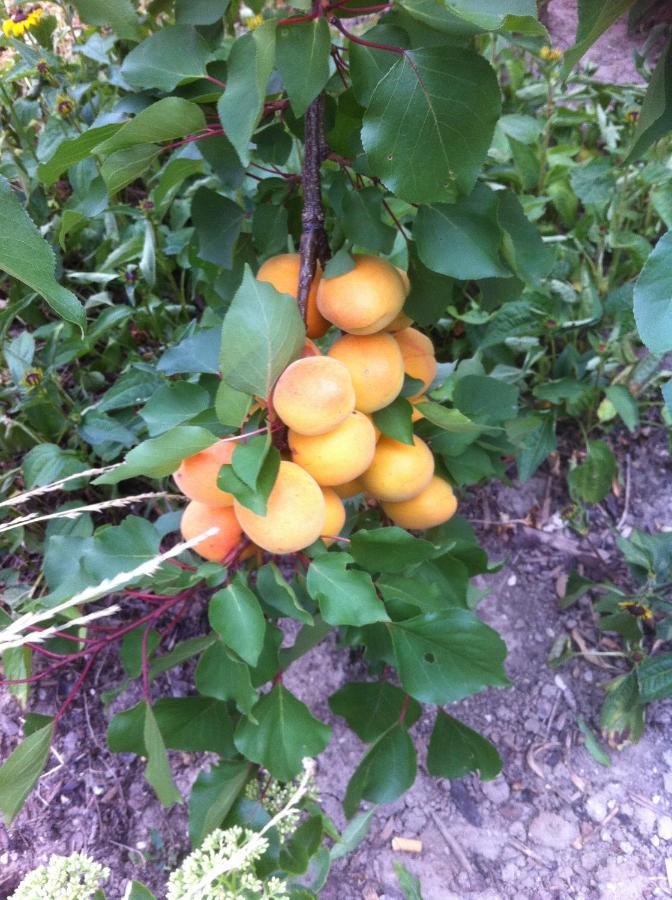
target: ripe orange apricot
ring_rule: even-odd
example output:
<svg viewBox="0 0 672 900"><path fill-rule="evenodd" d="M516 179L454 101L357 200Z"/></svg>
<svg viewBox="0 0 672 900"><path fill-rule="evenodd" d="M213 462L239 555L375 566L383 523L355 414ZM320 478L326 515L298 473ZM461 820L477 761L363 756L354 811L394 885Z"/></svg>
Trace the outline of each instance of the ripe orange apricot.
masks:
<svg viewBox="0 0 672 900"><path fill-rule="evenodd" d="M233 498L231 494L220 490L217 486L217 476L222 465L230 463L236 445L235 441L223 439L202 451L184 459L173 477L178 489L188 498L210 506L232 506Z"/></svg>
<svg viewBox="0 0 672 900"><path fill-rule="evenodd" d="M369 419L360 412L354 412L337 427L328 433L314 436L306 436L290 429L288 433L288 441L294 461L312 475L321 486L333 486L349 482L361 475L370 465L375 453L376 443L374 427Z"/></svg>
<svg viewBox="0 0 672 900"><path fill-rule="evenodd" d="M355 392L348 369L338 360L323 356L302 358L289 365L277 381L273 395L273 404L276 412L288 427L302 434L311 435L322 434L334 428L347 418L355 407Z"/></svg>
<svg viewBox="0 0 672 900"><path fill-rule="evenodd" d="M389 325L386 326L383 330L388 333L396 333L411 326L413 324L413 320L402 310Z"/></svg>
<svg viewBox="0 0 672 900"><path fill-rule="evenodd" d="M289 294L296 299L298 291L300 264L300 257L298 253L278 255L270 258L263 263L256 276L258 280L270 283L280 292ZM317 292L322 273L319 264L307 299L306 324L306 331L309 338L318 338L324 336L331 324L322 315L317 306Z"/></svg>
<svg viewBox="0 0 672 900"><path fill-rule="evenodd" d="M357 409L368 414L389 405L400 394L404 379L404 361L399 345L391 334L381 334L363 336L347 334L335 341L328 353L329 357L338 360L345 365L351 377L355 392L355 404Z"/></svg>
<svg viewBox="0 0 672 900"><path fill-rule="evenodd" d="M401 279L403 284L406 298L410 293L411 287L409 277L405 270L397 266L395 267Z"/></svg>
<svg viewBox="0 0 672 900"><path fill-rule="evenodd" d="M434 473L434 460L431 452L426 443L416 435L412 446L397 441L384 435L378 443L372 464L360 478L365 490L381 501L394 502L411 499L427 487Z"/></svg>
<svg viewBox="0 0 672 900"><path fill-rule="evenodd" d="M411 397L407 398L411 401L421 396L428 388L436 376L437 365L431 340L416 328L408 327L395 334L394 338L401 349L406 374L413 378L423 382L423 388Z"/></svg>
<svg viewBox="0 0 672 900"><path fill-rule="evenodd" d="M184 539L188 540L214 527L220 528L218 533L205 539L193 547L194 551L202 557L212 562L221 562L242 539L242 531L232 507L214 507L195 501L191 501L184 510L181 522L181 532Z"/></svg>
<svg viewBox="0 0 672 900"><path fill-rule="evenodd" d="M304 358L315 356L321 356L322 354L319 348L310 338L306 338L301 356Z"/></svg>
<svg viewBox="0 0 672 900"><path fill-rule="evenodd" d="M338 496L343 499L348 499L364 492L364 488L359 478L356 478L343 484L334 486L334 489Z"/></svg>
<svg viewBox="0 0 672 900"><path fill-rule="evenodd" d="M318 308L324 317L345 332L361 335L373 334L385 328L401 311L405 298L404 284L395 267L387 261L368 255L355 255L355 267L344 274L328 279L322 278L318 286L317 297Z"/></svg>
<svg viewBox="0 0 672 900"><path fill-rule="evenodd" d="M267 502L267 511L265 515L259 515L234 500L234 510L243 531L255 544L272 553L283 554L296 552L308 546L318 539L323 532L326 511L324 498L321 489L311 475L293 462L281 461L275 483Z"/></svg>
<svg viewBox="0 0 672 900"><path fill-rule="evenodd" d="M334 542L333 538L339 535L345 523L346 514L344 506L341 499L334 489L329 487L322 488L325 504L325 521L323 529L323 539L325 544L330 545Z"/></svg>
<svg viewBox="0 0 672 900"><path fill-rule="evenodd" d="M457 508L457 502L451 486L443 479L434 475L428 486L413 498L403 501L382 503L382 507L386 514L400 527L413 530L421 530L435 526L447 521L453 516Z"/></svg>

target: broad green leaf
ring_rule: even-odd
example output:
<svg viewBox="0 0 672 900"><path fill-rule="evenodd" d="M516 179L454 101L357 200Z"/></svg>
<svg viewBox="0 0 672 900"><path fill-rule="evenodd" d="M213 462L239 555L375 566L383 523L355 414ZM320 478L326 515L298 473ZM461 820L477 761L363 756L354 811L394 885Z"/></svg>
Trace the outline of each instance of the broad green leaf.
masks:
<svg viewBox="0 0 672 900"><path fill-rule="evenodd" d="M414 235L420 260L429 269L442 275L462 280L486 278L511 277L511 271L504 263L500 252L503 246L504 234L498 221L496 195L484 185L478 185L470 195L450 204L437 203L420 207L414 228Z"/></svg>
<svg viewBox="0 0 672 900"><path fill-rule="evenodd" d="M527 482L542 463L557 446L554 415L548 414L540 414L532 413L512 420L507 426L507 435L509 439L518 449L516 455L518 470L518 476L521 482Z"/></svg>
<svg viewBox="0 0 672 900"><path fill-rule="evenodd" d="M616 678L606 686L607 694L601 710L600 723L602 732L609 742L610 746L621 748L627 744L636 743L641 736L644 729L646 704L642 700L640 696L636 670L632 670L625 675Z"/></svg>
<svg viewBox="0 0 672 900"><path fill-rule="evenodd" d="M618 467L612 451L606 443L599 441L588 441L588 454L585 461L571 470L568 475L568 484L572 497L588 503L599 503L605 498L611 489L612 483L618 473Z"/></svg>
<svg viewBox="0 0 672 900"><path fill-rule="evenodd" d="M194 103L178 97L166 97L147 107L126 123L109 138L96 146L95 150L96 154L107 154L139 144L158 143L187 135L192 132L197 132L205 127L205 117L200 107Z"/></svg>
<svg viewBox="0 0 672 900"><path fill-rule="evenodd" d="M136 41L140 40L141 36L140 24L131 0L73 0L73 3L82 22L91 25L99 26L108 25L113 29L120 38Z"/></svg>
<svg viewBox="0 0 672 900"><path fill-rule="evenodd" d="M439 709L428 748L427 765L429 773L437 777L452 779L459 779L471 772L478 772L481 780L490 780L498 775L502 767L502 760L495 746L480 734Z"/></svg>
<svg viewBox="0 0 672 900"><path fill-rule="evenodd" d="M434 402L424 400L416 405L416 409L421 412L426 419L448 433L480 436L481 433L496 432L500 429L496 426L488 426L474 422L457 409L448 408Z"/></svg>
<svg viewBox="0 0 672 900"><path fill-rule="evenodd" d="M43 443L35 446L23 456L22 467L25 487L29 489L46 485L86 469L88 465L80 459L71 451L63 450L53 443ZM84 483L78 479L64 486L63 490L67 490L72 485L76 486Z"/></svg>
<svg viewBox="0 0 672 900"><path fill-rule="evenodd" d="M356 191L349 191L343 198L341 223L346 236L353 244L366 248L371 251L386 254L391 252L396 235L395 229L382 221L382 194L377 188L371 187Z"/></svg>
<svg viewBox="0 0 672 900"><path fill-rule="evenodd" d="M302 116L310 104L323 89L330 76L329 64L331 41L329 27L324 16L311 21L278 27L276 31L276 62L294 113L297 117Z"/></svg>
<svg viewBox="0 0 672 900"><path fill-rule="evenodd" d="M217 484L219 488L231 494L244 506L259 515L266 515L267 509L267 503L275 483L279 469L281 458L280 453L277 448L270 445L266 447L254 489L245 483L236 473L232 464L224 465L220 470L217 480Z"/></svg>
<svg viewBox="0 0 672 900"><path fill-rule="evenodd" d="M440 613L427 613L402 622L390 623L387 627L391 637L397 668L402 686L409 693L422 702L441 704L458 701L491 685L501 687L509 684L503 668L506 646L497 633L466 609L452 608Z"/></svg>
<svg viewBox="0 0 672 900"><path fill-rule="evenodd" d="M576 36L574 45L565 52L563 72L565 76L578 61L603 33L633 4L635 0L578 0L578 19Z"/></svg>
<svg viewBox="0 0 672 900"><path fill-rule="evenodd" d="M204 373L217 374L219 370L218 362L221 339L221 327L209 327L200 329L184 338L177 344L167 350L162 356L157 365L157 370L167 375L190 373Z"/></svg>
<svg viewBox="0 0 672 900"><path fill-rule="evenodd" d="M626 160L628 162L641 157L652 144L672 130L672 42L668 42L666 50L661 54L643 100L638 122ZM663 189L663 197L669 198L669 191Z"/></svg>
<svg viewBox="0 0 672 900"><path fill-rule="evenodd" d="M252 399L250 395L236 390L224 381L220 381L215 398L215 412L218 419L222 424L237 429L241 427L251 404ZM218 348L221 330L217 328L218 338Z"/></svg>
<svg viewBox="0 0 672 900"><path fill-rule="evenodd" d="M329 851L330 859L333 861L343 857L353 852L361 843L368 833L373 815L376 813L376 808L373 807L368 810L355 816L348 824L341 834L340 839Z"/></svg>
<svg viewBox="0 0 672 900"><path fill-rule="evenodd" d="M226 704L210 697L166 697L159 699L153 708L154 721L167 748L187 752L215 752L221 755L232 755L236 752L231 742L233 726ZM134 706L114 716L108 728L108 745L113 752L129 752L144 756L148 756L145 729L147 705L143 700Z"/></svg>
<svg viewBox="0 0 672 900"><path fill-rule="evenodd" d="M311 859L320 846L323 834L322 816L316 815L304 821L281 847L279 862L282 869L293 875L303 875L307 870ZM315 895L307 893L308 898ZM296 900L301 900L300 895Z"/></svg>
<svg viewBox="0 0 672 900"><path fill-rule="evenodd" d="M280 684L276 684L271 691L260 699L253 711L256 723L248 719L242 719L237 727L234 738L237 749L245 757L264 766L278 781L287 782L301 773L303 758L315 756L324 750L330 738L331 728L313 717L308 707Z"/></svg>
<svg viewBox="0 0 672 900"><path fill-rule="evenodd" d="M139 44L125 57L121 70L123 77L136 89L155 88L162 91L170 92L181 82L197 79L206 75L206 63L211 55L208 44L195 28L187 25L176 25L162 27Z"/></svg>
<svg viewBox="0 0 672 900"><path fill-rule="evenodd" d="M515 385L487 376L477 375L466 375L457 381L453 396L454 403L462 413L472 420L489 424L502 422L514 417L517 411L518 389Z"/></svg>
<svg viewBox="0 0 672 900"><path fill-rule="evenodd" d="M415 243L409 253L409 276L411 289L404 306L404 311L419 325L428 325L433 324L444 315L447 307L452 302L454 280L433 271L425 266L418 257Z"/></svg>
<svg viewBox="0 0 672 900"><path fill-rule="evenodd" d="M329 698L329 706L333 713L343 717L361 740L368 743L376 740L399 720L406 702L407 706L404 717L404 724L409 728L419 719L422 711L420 706L414 699L410 698L399 688L385 681L377 682L351 682L347 684Z"/></svg>
<svg viewBox="0 0 672 900"><path fill-rule="evenodd" d="M290 362L299 356L305 339L305 329L295 301L289 294L281 294L270 284L256 280L250 268L246 266L242 284L234 297L224 320L220 356L222 376L229 385L241 392L267 398L278 377Z"/></svg>
<svg viewBox="0 0 672 900"><path fill-rule="evenodd" d="M160 148L152 144L139 144L128 148L114 152L104 160L101 166L101 175L111 196L117 193L145 172L160 153Z"/></svg>
<svg viewBox="0 0 672 900"><path fill-rule="evenodd" d="M113 135L123 127L123 123L112 123L102 126L91 128L74 138L70 138L61 142L48 160L38 166L37 173L41 182L49 186L66 170L77 163L90 157L94 149Z"/></svg>
<svg viewBox="0 0 672 900"><path fill-rule="evenodd" d="M586 749L595 760L599 764L605 767L611 767L611 760L608 754L592 730L581 716L577 716L577 724L583 736Z"/></svg>
<svg viewBox="0 0 672 900"><path fill-rule="evenodd" d="M121 642L119 650L120 661L127 676L133 679L139 678L142 671L142 648L144 637L144 628L137 628L126 635ZM150 629L148 633L146 643L148 660L153 654L161 640L157 631Z"/></svg>
<svg viewBox="0 0 672 900"><path fill-rule="evenodd" d="M0 807L7 827L8 828L22 807L27 797L37 782L47 762L53 731L53 722L49 722L30 734L13 750L0 769Z"/></svg>
<svg viewBox="0 0 672 900"><path fill-rule="evenodd" d="M254 593L246 584L242 575L237 573L232 583L218 592L211 598L208 609L210 625L220 636L225 645L231 648L246 662L253 667L257 664L263 646L266 623L258 599Z"/></svg>
<svg viewBox="0 0 672 900"><path fill-rule="evenodd" d="M145 703L145 711L143 736L147 757L147 764L145 770L145 777L154 790L161 804L165 806L171 806L176 803L180 803L182 798L172 778L163 739L151 707Z"/></svg>
<svg viewBox="0 0 672 900"><path fill-rule="evenodd" d="M271 447L270 433L250 438L246 443L240 443L236 446L232 458L232 467L235 473L247 486L253 490L257 488L265 460Z"/></svg>
<svg viewBox="0 0 672 900"><path fill-rule="evenodd" d="M543 242L540 231L527 217L520 202L512 191L499 191L498 196L498 213L499 223L504 232L503 255L506 261L517 276L528 284L537 284L548 275L555 261L555 254L551 246Z"/></svg>
<svg viewBox="0 0 672 900"><path fill-rule="evenodd" d="M211 25L222 19L230 5L230 0L176 0L175 7L176 22L180 25Z"/></svg>
<svg viewBox="0 0 672 900"><path fill-rule="evenodd" d="M615 410L623 421L630 432L633 433L638 429L640 417L639 412L639 405L636 399L625 385L617 384L606 388L605 393L608 400L613 406Z"/></svg>
<svg viewBox="0 0 672 900"><path fill-rule="evenodd" d="M250 160L250 141L262 114L268 80L274 67L276 35L274 22L269 21L252 31L238 37L233 46L228 61L227 86L218 103L218 113L227 136L244 165L248 165Z"/></svg>
<svg viewBox="0 0 672 900"><path fill-rule="evenodd" d="M133 880L127 888L128 892L124 900L156 900L155 895L143 884L135 880ZM98 898L94 896L93 900L98 900Z"/></svg>
<svg viewBox="0 0 672 900"><path fill-rule="evenodd" d="M414 442L413 426L412 421L413 408L409 401L400 396L389 405L373 413L374 423L382 433L398 441L412 446Z"/></svg>
<svg viewBox="0 0 672 900"><path fill-rule="evenodd" d="M60 317L76 325L83 334L86 322L85 312L80 302L73 293L58 283L55 277L56 257L51 247L42 236L24 208L8 181L0 176L0 269L38 293Z"/></svg>
<svg viewBox="0 0 672 900"><path fill-rule="evenodd" d="M410 788L415 779L417 764L415 747L404 725L396 724L378 739L366 753L349 782L343 804L345 815L349 820L354 815L363 799L377 804L393 802Z"/></svg>
<svg viewBox="0 0 672 900"><path fill-rule="evenodd" d="M476 52L459 48L440 47L405 51L383 77L374 90L364 117L362 140L371 170L391 191L409 201L430 202L453 199L456 191L466 193L471 190L488 150L500 110L500 95L495 73L485 59Z"/></svg>
<svg viewBox="0 0 672 900"><path fill-rule="evenodd" d="M664 652L657 655L646 657L636 668L641 701L646 703L672 696L672 652Z"/></svg>
<svg viewBox="0 0 672 900"><path fill-rule="evenodd" d="M423 900L421 889L421 882L419 878L411 873L402 863L394 861L393 866L401 890L404 896L405 900Z"/></svg>
<svg viewBox="0 0 672 900"><path fill-rule="evenodd" d="M145 518L129 515L117 526L109 526L101 530L92 538L81 559L83 568L93 583L114 576L119 573L133 569L144 561L151 559L159 554L160 534L154 525Z"/></svg>
<svg viewBox="0 0 672 900"><path fill-rule="evenodd" d="M349 46L349 53L350 73L353 91L358 102L366 108L377 85L394 64L397 58L394 53L365 46L352 42ZM409 47L408 36L401 28L384 24L379 24L366 31L365 40L385 46Z"/></svg>
<svg viewBox="0 0 672 900"><path fill-rule="evenodd" d="M197 384L185 381L174 381L160 386L141 410L140 415L147 425L150 436L154 437L188 420L209 408L210 404L210 396L204 388Z"/></svg>
<svg viewBox="0 0 672 900"><path fill-rule="evenodd" d="M120 466L112 471L98 477L92 484L116 484L120 481L142 475L158 478L171 474L177 469L183 459L197 453L216 442L217 437L202 427L185 425L176 427L155 438L144 441L128 453Z"/></svg>
<svg viewBox="0 0 672 900"><path fill-rule="evenodd" d="M296 619L304 624L313 625L314 620L312 615L306 610L302 606L293 587L287 582L275 563L268 563L257 570L256 588L264 603L276 610L284 616Z"/></svg>
<svg viewBox="0 0 672 900"><path fill-rule="evenodd" d="M251 773L252 767L245 761L222 761L217 765L199 773L192 787L189 802L189 831L192 847L197 848L209 833L220 826L236 801Z"/></svg>
<svg viewBox="0 0 672 900"><path fill-rule="evenodd" d="M198 254L201 259L230 270L234 260L233 256L234 246L239 236L244 216L244 210L231 200L205 187L200 187L192 199L192 216L199 245Z"/></svg>
<svg viewBox="0 0 672 900"><path fill-rule="evenodd" d="M199 693L224 701L233 700L241 711L249 716L257 699L257 693L252 686L249 667L228 650L221 641L217 640L213 645L206 649L198 663L195 675L195 683Z"/></svg>
<svg viewBox="0 0 672 900"><path fill-rule="evenodd" d="M331 625L343 625L360 626L389 620L383 604L378 598L370 575L355 569L348 569L348 565L353 562L353 558L347 554L338 552L329 552L319 556L311 562L307 575L307 588L311 597L319 603L323 619Z"/></svg>
<svg viewBox="0 0 672 900"><path fill-rule="evenodd" d="M253 213L252 230L253 241L261 256L267 257L286 252L289 228L287 208L281 204L265 203L257 206Z"/></svg>
<svg viewBox="0 0 672 900"><path fill-rule="evenodd" d="M652 353L665 353L672 350L672 232L667 232L659 240L644 266L635 285L634 294L634 310L637 326L641 339Z"/></svg>
<svg viewBox="0 0 672 900"><path fill-rule="evenodd" d="M364 529L356 531L352 537L349 549L355 562L372 573L386 572L395 573L401 572L409 566L432 558L443 552L444 548L439 547L426 540L415 537L400 527L392 526L368 530Z"/></svg>
<svg viewBox="0 0 672 900"><path fill-rule="evenodd" d="M446 0L446 7L452 14L485 30L509 29L529 34L543 33L543 29L537 21L537 5L535 0Z"/></svg>

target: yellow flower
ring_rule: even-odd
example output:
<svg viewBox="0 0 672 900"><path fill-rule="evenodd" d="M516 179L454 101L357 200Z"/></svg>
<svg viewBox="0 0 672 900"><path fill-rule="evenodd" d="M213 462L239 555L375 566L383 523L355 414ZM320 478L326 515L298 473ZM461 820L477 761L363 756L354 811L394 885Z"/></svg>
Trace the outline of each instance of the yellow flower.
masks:
<svg viewBox="0 0 672 900"><path fill-rule="evenodd" d="M20 37L26 32L38 24L44 11L40 6L35 7L21 8L12 13L10 17L2 21L2 30L5 37Z"/></svg>
<svg viewBox="0 0 672 900"><path fill-rule="evenodd" d="M540 49L540 56L542 60L553 62L560 61L558 60L562 59L563 54L560 49L545 46Z"/></svg>
<svg viewBox="0 0 672 900"><path fill-rule="evenodd" d="M628 612L634 616L645 621L652 621L654 618L654 614L651 608L643 604L632 601L625 601L618 604L620 608Z"/></svg>
<svg viewBox="0 0 672 900"><path fill-rule="evenodd" d="M251 31L257 28L264 23L265 20L262 14L258 14L253 16L245 18L243 21L247 28Z"/></svg>

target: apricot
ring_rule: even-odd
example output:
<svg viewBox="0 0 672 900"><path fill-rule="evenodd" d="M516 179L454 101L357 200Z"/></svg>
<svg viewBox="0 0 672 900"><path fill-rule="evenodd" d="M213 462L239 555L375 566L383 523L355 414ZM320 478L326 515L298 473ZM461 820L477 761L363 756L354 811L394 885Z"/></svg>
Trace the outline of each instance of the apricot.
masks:
<svg viewBox="0 0 672 900"><path fill-rule="evenodd" d="M274 554L284 554L296 552L308 546L318 539L323 532L326 512L324 497L320 488L312 476L293 462L281 461L276 480L267 502L266 515L260 515L234 501L234 511L245 534L257 545Z"/></svg>
<svg viewBox="0 0 672 900"><path fill-rule="evenodd" d="M263 263L256 276L258 280L272 284L278 291L289 294L296 299L298 291L300 264L300 256L296 253L279 254L270 258ZM325 319L320 312L317 305L317 293L322 273L319 264L307 299L306 322L306 331L309 338L320 338L326 333L330 326L330 322Z"/></svg>
<svg viewBox="0 0 672 900"><path fill-rule="evenodd" d="M433 476L428 486L416 496L404 501L382 503L382 507L386 514L400 527L413 530L421 530L441 524L449 520L457 510L457 502L451 486L443 479L437 476Z"/></svg>
<svg viewBox="0 0 672 900"><path fill-rule="evenodd" d="M306 338L301 356L304 358L315 356L322 356L321 352L318 346L310 339Z"/></svg>
<svg viewBox="0 0 672 900"><path fill-rule="evenodd" d="M431 451L425 442L415 435L413 445L404 444L384 435L378 443L372 464L360 478L365 490L381 501L390 502L408 500L418 494L427 487L434 473L434 461Z"/></svg>
<svg viewBox="0 0 672 900"><path fill-rule="evenodd" d="M404 379L404 361L400 347L392 335L382 333L377 335L361 336L348 334L336 340L328 352L328 356L341 362L347 369L350 374L354 388L356 409L366 413L371 413L388 405L398 396L402 388Z"/></svg>
<svg viewBox="0 0 672 900"><path fill-rule="evenodd" d="M402 310L389 325L386 326L383 330L388 333L396 333L411 326L413 324L413 320Z"/></svg>
<svg viewBox="0 0 672 900"><path fill-rule="evenodd" d="M323 356L302 358L289 365L277 381L273 395L273 404L276 412L287 426L298 433L309 435L318 435L329 431L337 426L351 414L355 406L355 392L348 369L338 360Z"/></svg>
<svg viewBox="0 0 672 900"><path fill-rule="evenodd" d="M371 422L362 412L354 412L336 428L325 434L313 436L304 435L290 429L288 433L288 440L294 462L309 472L321 486L334 486L349 482L361 475L369 466L374 457L376 446L375 431Z"/></svg>
<svg viewBox="0 0 672 900"><path fill-rule="evenodd" d="M318 286L317 295L318 308L324 317L345 332L361 335L373 334L385 328L401 311L405 298L404 284L395 267L387 261L368 255L355 255L355 267L344 274L328 279L322 278Z"/></svg>
<svg viewBox="0 0 672 900"><path fill-rule="evenodd" d="M230 493L220 490L217 486L217 476L222 465L231 463L232 456L236 445L235 441L223 439L202 451L184 459L173 476L175 482L179 490L191 500L214 507L219 506L224 507L233 505L233 498Z"/></svg>
<svg viewBox="0 0 672 900"><path fill-rule="evenodd" d="M223 561L242 539L242 530L231 506L211 506L192 500L185 508L181 521L181 532L184 539L189 540L213 527L219 528L219 532L205 539L193 547L194 551L202 557L210 561L219 562Z"/></svg>
<svg viewBox="0 0 672 900"><path fill-rule="evenodd" d="M334 489L338 496L343 499L348 499L364 492L364 488L359 478L356 478L343 484L334 486Z"/></svg>
<svg viewBox="0 0 672 900"><path fill-rule="evenodd" d="M412 401L420 397L429 387L436 376L437 365L431 340L416 328L408 327L393 335L401 350L406 374L413 378L423 382L423 388L408 399Z"/></svg>
<svg viewBox="0 0 672 900"><path fill-rule="evenodd" d="M399 275L401 279L403 284L406 298L410 293L411 287L409 277L405 270L395 265L395 268Z"/></svg>
<svg viewBox="0 0 672 900"><path fill-rule="evenodd" d="M333 538L339 535L345 523L346 515L344 506L341 499L334 489L326 486L322 491L325 503L325 521L323 529L323 539L325 544L330 545L333 543Z"/></svg>

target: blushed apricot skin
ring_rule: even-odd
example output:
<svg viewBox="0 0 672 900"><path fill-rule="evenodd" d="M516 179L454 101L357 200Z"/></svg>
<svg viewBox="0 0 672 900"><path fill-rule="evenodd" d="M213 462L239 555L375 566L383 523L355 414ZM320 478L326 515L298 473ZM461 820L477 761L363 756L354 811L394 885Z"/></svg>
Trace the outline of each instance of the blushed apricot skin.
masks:
<svg viewBox="0 0 672 900"><path fill-rule="evenodd" d="M384 260L369 255L355 255L355 267L348 272L330 279L322 278L318 287L317 296L318 308L324 317L345 332L361 335L373 334L385 328L401 311L405 298L404 284L395 267Z"/></svg>
<svg viewBox="0 0 672 900"><path fill-rule="evenodd" d="M328 357L304 357L288 366L277 381L273 395L273 405L277 414L288 427L302 434L313 435L323 434L337 426L351 414L355 405L355 392L349 372L343 364Z"/></svg>
<svg viewBox="0 0 672 900"><path fill-rule="evenodd" d="M260 268L256 276L258 280L270 283L280 292L289 294L296 299L298 292L300 261L299 254L281 254L265 261ZM331 324L321 315L317 305L317 295L318 287L321 277L321 271L319 264L310 290L307 302L306 323L306 331L309 338L319 338L324 336Z"/></svg>
<svg viewBox="0 0 672 900"><path fill-rule="evenodd" d="M302 358L306 358L316 356L321 356L322 354L319 348L313 341L308 338L306 338L301 356Z"/></svg>
<svg viewBox="0 0 672 900"><path fill-rule="evenodd" d="M427 487L413 498L398 502L386 502L382 503L383 510L396 524L403 528L411 530L422 530L439 525L447 521L455 514L458 504L451 486L442 478L434 476Z"/></svg>
<svg viewBox="0 0 672 900"><path fill-rule="evenodd" d="M291 462L281 461L275 484L268 499L266 515L261 516L242 506L238 501L234 500L234 510L243 531L255 544L274 554L286 554L296 552L315 542L323 532L326 510L322 491L310 474Z"/></svg>
<svg viewBox="0 0 672 900"><path fill-rule="evenodd" d="M349 482L361 475L369 466L374 456L376 443L374 427L368 418L360 412L355 412L335 429L323 435L311 436L302 435L290 430L288 434L288 441L294 461L312 475L321 486L333 486Z"/></svg>
<svg viewBox="0 0 672 900"><path fill-rule="evenodd" d="M394 337L401 350L406 374L413 378L423 382L423 388L408 399L412 401L419 398L429 387L436 376L437 370L437 365L431 340L416 328L408 327L396 333Z"/></svg>
<svg viewBox="0 0 672 900"><path fill-rule="evenodd" d="M343 484L334 486L334 489L338 496L343 499L348 499L364 492L364 488L359 478L356 478L351 481L346 482Z"/></svg>
<svg viewBox="0 0 672 900"><path fill-rule="evenodd" d="M383 333L367 336L352 335L347 334L335 341L328 352L328 356L343 363L349 371L355 391L355 404L357 409L366 413L372 413L390 404L399 394L402 388L404 379L404 363L400 347L392 335Z"/></svg>
<svg viewBox="0 0 672 900"><path fill-rule="evenodd" d="M339 535L345 523L346 515L344 506L341 499L334 489L329 487L322 488L325 504L325 519L322 538L325 544L329 546L334 542L333 538Z"/></svg>
<svg viewBox="0 0 672 900"><path fill-rule="evenodd" d="M188 540L206 531L212 527L219 527L219 533L205 539L193 547L194 552L209 561L220 562L239 544L242 538L242 531L232 507L212 507L192 500L184 510L181 522L181 532L184 539Z"/></svg>
<svg viewBox="0 0 672 900"><path fill-rule="evenodd" d="M372 464L361 477L361 481L366 491L381 501L392 502L407 500L418 494L427 487L434 473L434 460L428 445L415 435L413 446L401 443L383 435L378 443Z"/></svg>
<svg viewBox="0 0 672 900"><path fill-rule="evenodd" d="M396 333L413 325L413 320L408 315L402 311L395 318L390 324L383 329L387 333Z"/></svg>
<svg viewBox="0 0 672 900"><path fill-rule="evenodd" d="M217 476L222 465L230 463L236 445L235 441L228 441L224 439L198 453L184 459L173 477L178 489L191 500L211 506L220 506L224 507L233 505L233 498L231 494L220 490L217 486Z"/></svg>

